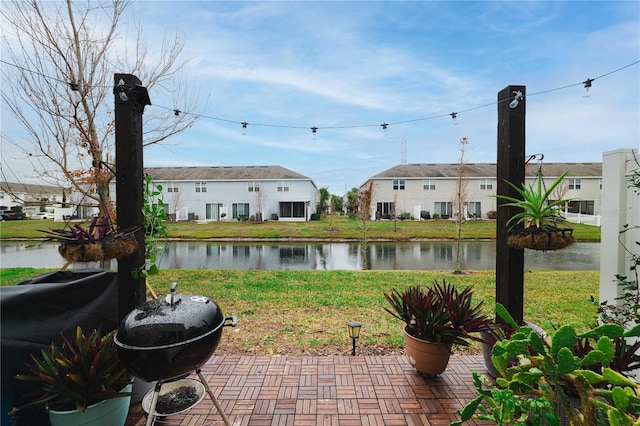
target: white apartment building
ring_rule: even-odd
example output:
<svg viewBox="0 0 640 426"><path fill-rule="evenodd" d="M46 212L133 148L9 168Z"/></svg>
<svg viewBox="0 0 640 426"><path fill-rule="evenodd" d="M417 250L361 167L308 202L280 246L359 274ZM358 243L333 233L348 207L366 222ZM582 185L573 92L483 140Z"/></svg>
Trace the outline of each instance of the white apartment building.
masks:
<svg viewBox="0 0 640 426"><path fill-rule="evenodd" d="M384 171L370 178L361 188L365 188L372 180L374 184L374 191L372 203L372 218L391 218L394 214L400 217L403 213L417 219L431 217L450 218L453 214L452 208L459 172L459 164L401 164ZM541 164L531 164L525 168L526 184L533 183L541 166L544 184L548 187L565 171L570 171L562 183L552 195L551 199L571 199L568 212L590 215L599 215L601 211L602 163L545 163ZM497 210L496 188L497 165L493 163L466 163L462 180L466 181L467 218L488 218L487 214Z"/></svg>
<svg viewBox="0 0 640 426"><path fill-rule="evenodd" d="M145 168L145 172L153 179L154 183L163 185L163 199L168 214L176 220L202 220L207 221L256 220L308 221L316 209L317 197L317 187L310 178L280 166L206 166L202 167L167 167Z"/></svg>
<svg viewBox="0 0 640 426"><path fill-rule="evenodd" d="M64 200L64 190L58 187L45 185L7 182L0 182L0 210L9 210L16 207L22 207L22 211L29 216L34 216L41 211L53 211L54 207L60 207Z"/></svg>

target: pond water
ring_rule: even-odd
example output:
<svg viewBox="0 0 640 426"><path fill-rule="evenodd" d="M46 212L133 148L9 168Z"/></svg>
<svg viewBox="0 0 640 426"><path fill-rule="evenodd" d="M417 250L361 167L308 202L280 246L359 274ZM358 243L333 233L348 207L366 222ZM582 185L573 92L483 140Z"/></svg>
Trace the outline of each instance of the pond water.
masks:
<svg viewBox="0 0 640 426"><path fill-rule="evenodd" d="M360 243L342 243L316 242L312 243L212 242L191 241L167 243L159 264L160 269L250 269L273 270L287 269L298 270L360 270L364 269L387 270L450 270L455 268L456 243L448 241L396 242L370 243L365 251ZM600 243L576 243L562 250L545 252L525 250L525 269L574 270L598 270L600 261ZM32 242L0 242L0 267L35 267L60 268L66 263L57 252L57 243L45 243L36 245ZM495 270L495 242L473 242L461 242L462 270Z"/></svg>

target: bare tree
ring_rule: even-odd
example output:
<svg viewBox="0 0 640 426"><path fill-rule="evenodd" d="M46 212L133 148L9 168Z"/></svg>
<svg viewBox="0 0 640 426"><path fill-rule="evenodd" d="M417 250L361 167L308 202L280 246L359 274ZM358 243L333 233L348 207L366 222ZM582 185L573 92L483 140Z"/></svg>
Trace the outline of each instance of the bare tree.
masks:
<svg viewBox="0 0 640 426"><path fill-rule="evenodd" d="M255 198L256 212L255 217L256 221L262 221L266 219L263 216L263 211L267 204L267 198L263 189L262 184L258 184L257 188L254 188L255 192Z"/></svg>
<svg viewBox="0 0 640 426"><path fill-rule="evenodd" d="M456 254L455 273L461 273L461 234L462 226L465 221L466 210L465 208L468 204L468 197L467 192L468 180L465 179L467 166L465 158L465 150L468 143L468 137L463 137L460 141L459 155L456 182L456 192L453 201L453 212L455 220L456 230Z"/></svg>
<svg viewBox="0 0 640 426"><path fill-rule="evenodd" d="M371 180L361 187L357 194L357 211L356 216L362 230L362 265L365 270L370 268L370 262L367 244L367 234L368 222L371 221L371 205L374 193L374 182Z"/></svg>
<svg viewBox="0 0 640 426"><path fill-rule="evenodd" d="M361 228L363 232L363 240L366 245L366 237L367 225L371 218L371 205L373 197L374 191L374 183L371 179L367 184L363 185L363 188L358 192L357 203L357 217Z"/></svg>
<svg viewBox="0 0 640 426"><path fill-rule="evenodd" d="M130 73L140 78L148 89L159 89L150 93L159 97L166 93L184 104L185 94L180 92L180 85L174 83L185 62L181 60L184 43L180 37L166 38L161 42L162 53L152 60L142 38L140 26L131 47L117 32L128 4L123 0L114 0L104 3L85 1L42 2L35 0L23 1L4 1L1 8L3 31L2 101L25 131L25 137L3 135L15 148L17 154L12 158L3 153L3 176L12 159L29 159L35 176L44 183L66 188L68 192L79 192L87 202L98 203L101 215L107 214L111 206L109 183L114 178L114 129L112 92L114 73ZM173 110L156 109L145 115L145 145L156 143L182 131L193 123L196 115L177 114Z"/></svg>

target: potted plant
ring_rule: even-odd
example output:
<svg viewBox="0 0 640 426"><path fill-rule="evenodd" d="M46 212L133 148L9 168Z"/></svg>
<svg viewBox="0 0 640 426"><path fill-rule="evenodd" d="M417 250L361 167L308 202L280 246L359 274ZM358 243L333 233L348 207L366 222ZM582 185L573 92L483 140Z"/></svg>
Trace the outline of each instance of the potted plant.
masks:
<svg viewBox="0 0 640 426"><path fill-rule="evenodd" d="M119 360L117 348L113 341L114 331L103 336L98 328L86 336L79 326L74 336L68 337L61 335L62 341L60 345L53 343L46 349L42 349L39 356L31 355L31 362L25 364L31 374L17 375L16 379L35 382L40 385L40 389L26 395L34 398L31 402L14 409L8 414L13 415L21 410L29 408L45 408L49 413L50 422L54 426L64 426L94 424L124 425L128 412L131 394L131 376Z"/></svg>
<svg viewBox="0 0 640 426"><path fill-rule="evenodd" d="M640 325L628 330L617 324L603 324L579 335L573 326L566 325L557 329L550 340L542 337L529 327L519 327L508 313L503 319L517 330L508 338L497 342L493 347L492 362L501 375L496 380L497 388L508 391L515 395L543 397L551 403L558 418L566 417L567 424L581 425L612 424L636 424L640 416L640 385L622 374L638 361L637 347L628 346L625 339L640 336ZM485 393L478 391L478 397L471 401L460 413L462 422L474 417L484 414L477 399ZM496 411L504 410L504 401L490 409Z"/></svg>
<svg viewBox="0 0 640 426"><path fill-rule="evenodd" d="M556 250L566 247L575 241L570 227L560 226L566 222L560 214L562 208L569 200L565 199L553 200L549 198L569 172L565 172L553 182L549 188L545 188L542 174L538 174L534 185L528 185L524 184L520 187L508 181L504 181L521 195L522 199L504 195L496 195L496 197L509 202L500 206L520 207L521 211L512 216L507 223L510 224L508 242L510 246L518 248L528 248L538 250ZM519 224L523 224L523 228L515 228Z"/></svg>
<svg viewBox="0 0 640 426"><path fill-rule="evenodd" d="M59 229L39 230L49 235L46 240L60 242L59 253L68 263L100 261L123 257L137 250L137 242L134 235L141 227L137 227L123 231L119 231L113 227L108 216L100 218L94 216L89 226L85 228L79 224Z"/></svg>
<svg viewBox="0 0 640 426"><path fill-rule="evenodd" d="M469 287L460 290L455 286L443 280L441 284L436 281L432 287L425 289L420 286L411 286L402 292L396 289L384 294L391 308L384 308L387 312L405 323L404 333L407 354L412 365L420 372L427 375L438 375L446 369L453 345L469 346L471 340L482 341L476 334L490 329L492 321L488 316L482 313L482 301L476 305L472 304L473 289Z"/></svg>

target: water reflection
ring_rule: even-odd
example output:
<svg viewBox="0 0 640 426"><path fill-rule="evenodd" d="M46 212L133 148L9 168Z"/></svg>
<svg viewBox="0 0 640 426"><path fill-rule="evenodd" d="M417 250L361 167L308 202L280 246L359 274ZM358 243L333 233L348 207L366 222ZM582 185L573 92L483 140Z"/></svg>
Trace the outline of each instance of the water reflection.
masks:
<svg viewBox="0 0 640 426"><path fill-rule="evenodd" d="M250 243L191 242L172 242L167 244L159 264L161 269L251 269L274 270L284 269L299 270L360 270L364 269L385 270L450 270L455 268L455 243L439 241L384 243L369 244L365 247L359 243L268 243L256 242ZM599 243L576 243L568 248L553 252L542 252L527 250L525 254L525 267L529 269L573 270L599 270ZM0 247L0 267L37 267L60 268L65 264L57 251L57 244L47 243L29 247L31 243L1 242ZM474 242L461 243L462 270L495 270L495 242Z"/></svg>

